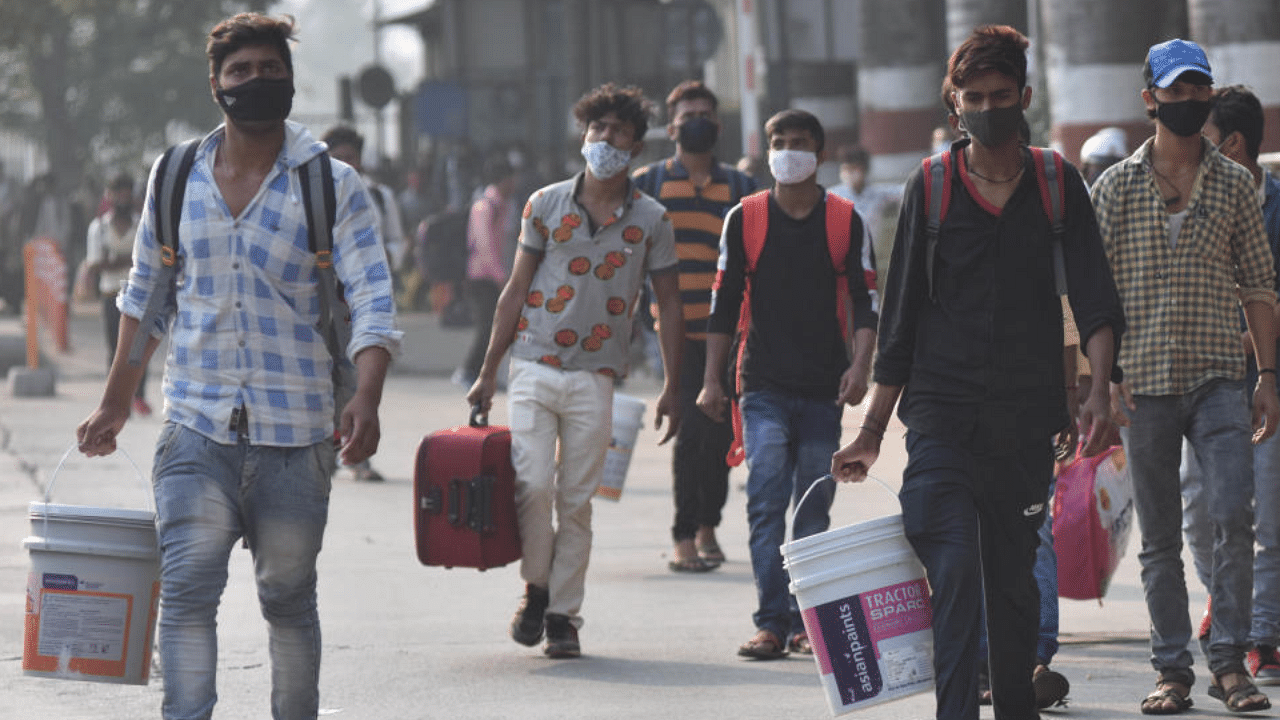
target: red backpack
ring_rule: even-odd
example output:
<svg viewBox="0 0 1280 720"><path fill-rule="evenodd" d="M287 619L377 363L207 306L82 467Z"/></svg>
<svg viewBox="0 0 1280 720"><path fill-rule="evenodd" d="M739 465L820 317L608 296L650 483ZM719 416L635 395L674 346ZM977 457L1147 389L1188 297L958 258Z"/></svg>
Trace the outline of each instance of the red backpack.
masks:
<svg viewBox="0 0 1280 720"><path fill-rule="evenodd" d="M743 427L738 398L742 392L742 363L751 322L751 298L752 282L767 236L770 191L762 190L742 199L742 237L746 259L743 295L737 330L738 346L734 364L735 398L732 402L731 414L734 437L725 462L731 467L739 466L745 458ZM853 316L848 290L848 270L845 266L850 246L850 230L855 206L851 201L831 193L827 193L825 218L827 243L837 282L837 317L846 345L853 334L852 326Z"/></svg>
<svg viewBox="0 0 1280 720"><path fill-rule="evenodd" d="M1066 295L1067 289L1062 242L1065 235L1065 193L1062 182L1064 160L1060 154L1051 149L1029 147L1032 157L1043 208L1052 228L1055 283L1057 295ZM949 150L922 160L925 177L925 204L927 215L926 229L928 238L926 257L926 276L930 300L936 302L937 298L934 280L934 268L940 227L948 212L952 191L952 156Z"/></svg>

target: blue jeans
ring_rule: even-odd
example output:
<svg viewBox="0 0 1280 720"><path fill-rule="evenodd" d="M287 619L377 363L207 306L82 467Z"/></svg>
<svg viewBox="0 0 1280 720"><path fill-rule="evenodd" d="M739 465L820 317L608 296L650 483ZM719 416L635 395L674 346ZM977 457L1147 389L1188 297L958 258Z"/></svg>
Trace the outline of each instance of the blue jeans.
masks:
<svg viewBox="0 0 1280 720"><path fill-rule="evenodd" d="M1059 610L1057 560L1052 531L1052 516L1047 513L1038 533L1039 542L1033 571L1040 596L1039 628L1036 652L1037 664L1049 666L1059 647ZM983 621L979 646L979 656L982 662L986 662L988 654L987 619L984 602ZM1049 484L1047 506L1051 509L1056 485L1056 479Z"/></svg>
<svg viewBox="0 0 1280 720"><path fill-rule="evenodd" d="M316 561L326 523L334 450L331 441L303 447L256 447L243 440L235 445L221 445L185 427L168 422L158 440L153 477L161 555L161 611L159 637L164 680L163 717L167 720L200 720L211 717L216 698L217 633L215 616L227 580L229 554L242 536L252 551L261 612L267 621L272 678L272 717L276 720L314 719L318 713L318 686L321 645L316 599Z"/></svg>
<svg viewBox="0 0 1280 720"><path fill-rule="evenodd" d="M791 634L802 632L803 626L797 603L789 590L789 577L783 566L780 548L785 539L787 509L817 480L830 472L831 457L838 448L842 408L832 400L812 400L773 390L745 392L740 401L744 430L744 447L748 469L747 490L747 509L750 535L749 544L759 606L753 617L756 628L771 631L785 641ZM829 525L829 509L834 496L833 483L826 483L815 490L804 506L796 509L793 520L793 538L800 538L825 531Z"/></svg>
<svg viewBox="0 0 1280 720"><path fill-rule="evenodd" d="M1141 574L1151 622L1152 666L1169 680L1193 684L1192 657L1187 647L1192 635L1185 576L1181 555L1183 518L1179 471L1182 439L1186 438L1205 469L1202 482L1206 512L1214 538L1208 587L1214 606L1207 660L1210 673L1243 672L1243 658L1248 642L1253 576L1253 456L1249 410L1241 381L1213 381L1182 395L1133 397L1137 409L1129 412L1130 425L1121 432L1133 482L1135 507L1142 537Z"/></svg>
<svg viewBox="0 0 1280 720"><path fill-rule="evenodd" d="M1250 638L1251 643L1273 647L1280 645L1280 509L1280 446L1280 432L1253 448L1255 491L1254 495L1256 548L1254 564L1254 589ZM1183 531L1193 557L1197 575L1207 589L1211 579L1213 544L1213 529L1208 519L1202 484L1203 472L1190 446L1184 443L1182 474L1183 512Z"/></svg>
<svg viewBox="0 0 1280 720"><path fill-rule="evenodd" d="M1048 438L1036 442L1012 443L998 454L979 453L968 447L912 431L907 434L908 462L900 495L905 533L925 568L930 587L933 619L936 717L951 720L978 719L978 649L983 601L998 621L988 628L991 646L990 677L996 718L1037 718L1032 678L1036 660L1036 635L1040 620L1039 594L1033 573L1040 528L1045 524L1047 488L1052 476L1052 444Z"/></svg>

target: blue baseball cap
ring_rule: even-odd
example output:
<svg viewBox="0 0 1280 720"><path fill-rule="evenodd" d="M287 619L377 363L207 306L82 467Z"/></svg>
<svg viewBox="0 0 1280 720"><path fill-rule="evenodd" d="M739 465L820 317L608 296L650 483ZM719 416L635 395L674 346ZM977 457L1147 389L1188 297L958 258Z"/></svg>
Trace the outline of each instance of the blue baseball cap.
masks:
<svg viewBox="0 0 1280 720"><path fill-rule="evenodd" d="M1213 79L1207 57L1202 48L1194 42L1180 39L1173 39L1150 47L1144 67L1144 78L1148 87L1167 88L1183 74L1189 72L1196 73L1204 77L1185 78L1194 84L1213 84Z"/></svg>

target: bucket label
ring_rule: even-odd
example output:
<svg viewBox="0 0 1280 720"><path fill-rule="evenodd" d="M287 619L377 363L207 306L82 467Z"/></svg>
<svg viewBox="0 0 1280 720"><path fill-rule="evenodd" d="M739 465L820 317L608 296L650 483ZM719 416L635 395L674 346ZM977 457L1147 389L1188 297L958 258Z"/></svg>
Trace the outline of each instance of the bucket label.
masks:
<svg viewBox="0 0 1280 720"><path fill-rule="evenodd" d="M806 629L814 642L815 658L823 674L832 677L841 705L848 706L884 695L897 696L913 692L932 681L931 615L926 581L922 578L868 591L806 609L803 613Z"/></svg>
<svg viewBox="0 0 1280 720"><path fill-rule="evenodd" d="M78 589L78 580L75 575L52 573L43 573L41 586L45 589L58 590L74 591Z"/></svg>
<svg viewBox="0 0 1280 720"><path fill-rule="evenodd" d="M38 653L43 656L81 658L100 660L119 661L124 659L132 596L125 595L68 593L55 591L43 593L39 623Z"/></svg>

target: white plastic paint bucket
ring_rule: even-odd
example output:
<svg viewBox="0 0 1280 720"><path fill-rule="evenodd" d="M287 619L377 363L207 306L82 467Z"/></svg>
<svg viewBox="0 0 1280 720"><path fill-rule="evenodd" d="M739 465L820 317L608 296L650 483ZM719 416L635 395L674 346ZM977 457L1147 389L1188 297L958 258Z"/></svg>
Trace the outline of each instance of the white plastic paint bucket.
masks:
<svg viewBox="0 0 1280 720"><path fill-rule="evenodd" d="M154 511L53 504L48 502L57 473L56 469L43 501L29 504L30 535L22 541L32 560L26 595L23 664L24 675L50 678L128 684L147 684L159 601L159 558Z"/></svg>
<svg viewBox="0 0 1280 720"><path fill-rule="evenodd" d="M933 689L931 611L924 569L904 536L900 515L893 515L828 531L782 544L781 550L801 612L832 715L837 715ZM814 483L803 499L824 479Z"/></svg>
<svg viewBox="0 0 1280 720"><path fill-rule="evenodd" d="M646 406L642 399L615 393L612 411L612 434L605 461L602 480L597 489L597 494L604 498L616 501L620 499L635 444L641 427Z"/></svg>

